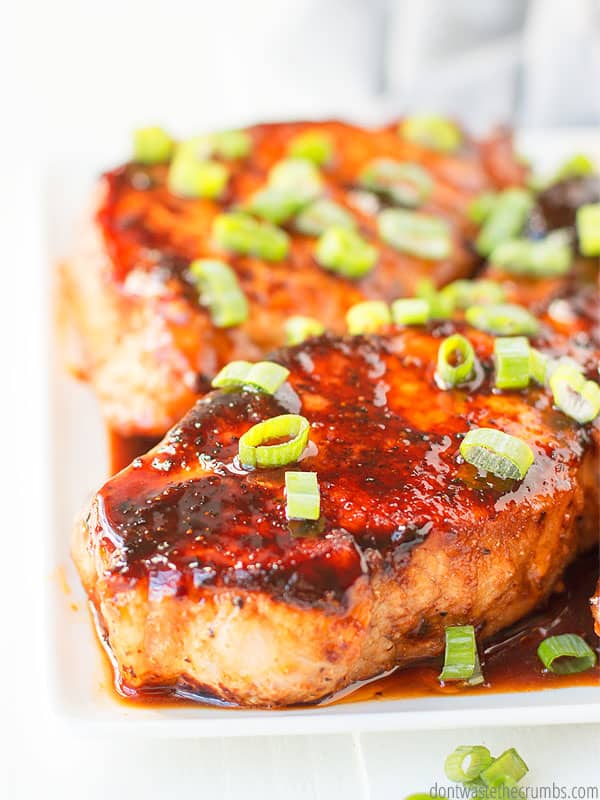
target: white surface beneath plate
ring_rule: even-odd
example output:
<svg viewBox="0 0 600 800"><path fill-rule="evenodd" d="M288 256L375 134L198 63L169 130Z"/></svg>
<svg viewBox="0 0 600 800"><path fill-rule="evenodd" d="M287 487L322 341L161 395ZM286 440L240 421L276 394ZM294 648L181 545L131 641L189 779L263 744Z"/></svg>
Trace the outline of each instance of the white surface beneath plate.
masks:
<svg viewBox="0 0 600 800"><path fill-rule="evenodd" d="M541 692L428 697L416 699L344 703L326 707L273 712L228 710L198 706L128 706L115 700L85 606L85 599L68 553L70 533L74 517L106 476L105 436L91 392L64 376L56 352L50 358L51 391L50 452L48 471L50 512L45 518L51 522L43 572L45 594L43 624L46 633L42 667L47 677L51 711L70 721L84 725L93 732L130 733L142 732L162 737L251 736L262 734L316 734L364 731L444 729L473 726L505 726L600 722L600 687L552 689ZM77 214L84 208L93 173L89 166L78 169L72 165L57 165L48 171L44 197L48 239L41 270L50 270L54 262L66 251ZM577 150L595 154L600 162L600 139L594 132L573 131L567 132L531 132L521 136L521 149L545 170L551 170L562 158Z"/></svg>

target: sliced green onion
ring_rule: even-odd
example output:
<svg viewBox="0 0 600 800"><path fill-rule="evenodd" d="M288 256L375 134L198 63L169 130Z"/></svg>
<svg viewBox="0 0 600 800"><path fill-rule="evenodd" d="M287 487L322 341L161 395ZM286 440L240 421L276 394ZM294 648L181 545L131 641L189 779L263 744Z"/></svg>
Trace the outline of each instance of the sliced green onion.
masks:
<svg viewBox="0 0 600 800"><path fill-rule="evenodd" d="M416 296L427 301L429 308L429 317L432 319L448 319L452 316L454 309L454 299L450 293L442 291L438 291L435 285L430 279L424 279L418 282L416 289Z"/></svg>
<svg viewBox="0 0 600 800"><path fill-rule="evenodd" d="M449 284L440 290L439 294L448 298L454 308L465 309L472 305L481 305L502 303L505 298L505 289L499 284L490 280L480 279L482 280L457 280Z"/></svg>
<svg viewBox="0 0 600 800"><path fill-rule="evenodd" d="M273 166L269 173L268 184L272 187L293 192L305 198L307 202L320 194L323 188L323 182L319 171L310 160L299 158L289 158L281 161Z"/></svg>
<svg viewBox="0 0 600 800"><path fill-rule="evenodd" d="M497 198L489 215L485 220L476 242L477 251L482 255L487 256L501 243L519 235L530 211L533 206L533 199L531 193L523 189L514 188L503 191Z"/></svg>
<svg viewBox="0 0 600 800"><path fill-rule="evenodd" d="M247 211L275 224L283 223L298 213L308 202L304 196L293 191L279 189L268 186L253 195L246 207Z"/></svg>
<svg viewBox="0 0 600 800"><path fill-rule="evenodd" d="M280 261L286 257L289 249L289 239L286 233L278 228L266 222L259 222L243 212L232 212L218 215L213 224L213 234L216 244L223 249L243 254L255 256L270 261Z"/></svg>
<svg viewBox="0 0 600 800"><path fill-rule="evenodd" d="M495 370L495 386L502 389L521 389L528 386L530 375L530 351L529 342L526 337L503 337L495 339L494 344Z"/></svg>
<svg viewBox="0 0 600 800"><path fill-rule="evenodd" d="M438 680L445 682L456 681L464 681L471 685L475 685L485 682L481 671L474 629L470 624L463 626L453 626L445 629L445 655L443 668Z"/></svg>
<svg viewBox="0 0 600 800"><path fill-rule="evenodd" d="M567 273L573 261L573 255L568 236L564 231L555 231L543 239L537 240L531 240L520 238L505 241L496 246L490 256L490 261L510 273L538 277L558 277Z"/></svg>
<svg viewBox="0 0 600 800"><path fill-rule="evenodd" d="M294 227L303 234L313 236L319 236L331 227L341 227L351 229L356 228L356 222L352 214L342 206L330 200L324 198L314 200L297 215L294 221Z"/></svg>
<svg viewBox="0 0 600 800"><path fill-rule="evenodd" d="M419 325L426 324L429 319L429 303L426 299L418 298L401 298L393 302L391 306L392 320L397 325Z"/></svg>
<svg viewBox="0 0 600 800"><path fill-rule="evenodd" d="M213 135L209 134L202 134L183 141L177 144L176 153L176 158L189 159L199 161L204 161L211 158L214 154L214 150Z"/></svg>
<svg viewBox="0 0 600 800"><path fill-rule="evenodd" d="M536 335L539 326L538 322L534 316L521 306L510 304L492 304L488 305L475 305L468 308L465 313L465 318L470 325L484 331L499 335Z"/></svg>
<svg viewBox="0 0 600 800"><path fill-rule="evenodd" d="M427 793L414 793L404 798L404 800L432 800L431 794Z"/></svg>
<svg viewBox="0 0 600 800"><path fill-rule="evenodd" d="M190 265L189 272L198 287L201 298L201 302L209 308L212 321L216 327L229 327L237 325L245 321L248 316L248 305L247 300L240 286L236 275L229 265L221 261L206 259L197 259Z"/></svg>
<svg viewBox="0 0 600 800"><path fill-rule="evenodd" d="M549 363L549 357L534 348L530 347L529 352L529 373L531 378L539 384L543 386L546 384L548 363Z"/></svg>
<svg viewBox="0 0 600 800"><path fill-rule="evenodd" d="M330 161L333 155L333 144L331 138L325 134L318 131L308 131L295 137L290 143L288 148L290 156L308 160L320 166Z"/></svg>
<svg viewBox="0 0 600 800"><path fill-rule="evenodd" d="M285 473L286 515L288 519L318 520L320 516L320 492L316 472L289 471Z"/></svg>
<svg viewBox="0 0 600 800"><path fill-rule="evenodd" d="M346 320L349 332L352 335L371 333L376 332L383 327L390 324L392 320L389 307L384 301L365 301L354 305L349 309L346 315Z"/></svg>
<svg viewBox="0 0 600 800"><path fill-rule="evenodd" d="M534 461L533 452L527 443L518 438L496 429L486 428L479 428L468 431L460 445L460 453L464 460L481 470L492 473L498 477L505 479L523 479Z"/></svg>
<svg viewBox="0 0 600 800"><path fill-rule="evenodd" d="M215 199L221 196L226 187L229 176L229 170L224 164L211 160L197 160L178 151L171 163L168 175L168 185L171 192L182 197Z"/></svg>
<svg viewBox="0 0 600 800"><path fill-rule="evenodd" d="M425 259L440 260L450 257L452 247L452 241L449 228L446 222L441 219L412 211L397 209L387 209L378 214L378 227L379 233L383 240L393 248Z"/></svg>
<svg viewBox="0 0 600 800"><path fill-rule="evenodd" d="M550 386L553 396L555 405L564 413L581 424L592 422L600 412L600 386L593 381L587 380L577 368L568 363L562 363L554 370L549 379Z"/></svg>
<svg viewBox="0 0 600 800"><path fill-rule="evenodd" d="M550 182L555 183L570 178L587 177L595 172L595 167L592 161L587 155L579 153L572 156L563 163Z"/></svg>
<svg viewBox="0 0 600 800"><path fill-rule="evenodd" d="M487 748L483 746L459 746L446 758L444 768L446 777L453 782L466 783L475 780L485 768L491 765L494 760Z"/></svg>
<svg viewBox="0 0 600 800"><path fill-rule="evenodd" d="M490 787L513 786L524 777L529 770L526 764L514 748L507 750L480 773L480 777L486 786Z"/></svg>
<svg viewBox="0 0 600 800"><path fill-rule="evenodd" d="M594 667L597 661L596 654L583 638L575 634L563 634L545 638L538 647L537 653L545 668L556 674L573 674L585 671Z"/></svg>
<svg viewBox="0 0 600 800"><path fill-rule="evenodd" d="M274 394L286 380L289 375L288 369L274 362L266 361L254 363L243 361L234 361L223 367L213 380L211 385L215 388L234 388L247 385L255 387L268 394Z"/></svg>
<svg viewBox="0 0 600 800"><path fill-rule="evenodd" d="M309 430L309 423L307 419L301 416L293 414L285 414L261 422L253 426L240 437L239 444L239 458L242 465L248 467L278 467L297 461L307 445ZM276 440L287 439L281 443ZM264 444L272 440L273 444Z"/></svg>
<svg viewBox="0 0 600 800"><path fill-rule="evenodd" d="M406 118L399 127L399 132L405 139L436 151L446 153L455 152L461 145L463 140L462 133L455 123L442 116L431 114L418 114Z"/></svg>
<svg viewBox="0 0 600 800"><path fill-rule="evenodd" d="M582 205L578 208L576 214L576 226L580 250L583 255L589 257L600 256L600 203Z"/></svg>
<svg viewBox="0 0 600 800"><path fill-rule="evenodd" d="M174 147L174 143L171 137L161 128L157 126L152 126L135 130L133 136L133 160L139 163L150 165L161 163L169 161L172 155Z"/></svg>
<svg viewBox="0 0 600 800"><path fill-rule="evenodd" d="M233 160L243 158L249 155L252 147L252 140L247 132L240 130L230 130L217 133L211 135L210 139L214 148L215 153L223 158Z"/></svg>
<svg viewBox="0 0 600 800"><path fill-rule="evenodd" d="M322 266L349 278L361 278L373 269L378 256L377 249L366 241L355 231L337 226L333 226L325 231L318 240L315 252L316 261Z"/></svg>
<svg viewBox="0 0 600 800"><path fill-rule="evenodd" d="M469 380L472 375L475 362L475 352L469 340L460 334L453 334L443 340L438 350L437 367L436 374L444 388L454 387Z"/></svg>
<svg viewBox="0 0 600 800"><path fill-rule="evenodd" d="M479 226L488 218L495 207L499 195L494 192L488 191L480 194L471 201L467 210L467 214L470 220Z"/></svg>
<svg viewBox="0 0 600 800"><path fill-rule="evenodd" d="M370 162L364 169L359 178L359 183L362 187L387 197L395 204L411 207L418 207L427 200L433 190L434 185L431 177L427 170L418 164L407 162L402 162L389 158L378 158Z"/></svg>
<svg viewBox="0 0 600 800"><path fill-rule="evenodd" d="M313 336L319 336L325 331L325 327L319 320L305 316L297 315L291 317L286 320L284 327L286 335L286 344L291 346L298 344Z"/></svg>

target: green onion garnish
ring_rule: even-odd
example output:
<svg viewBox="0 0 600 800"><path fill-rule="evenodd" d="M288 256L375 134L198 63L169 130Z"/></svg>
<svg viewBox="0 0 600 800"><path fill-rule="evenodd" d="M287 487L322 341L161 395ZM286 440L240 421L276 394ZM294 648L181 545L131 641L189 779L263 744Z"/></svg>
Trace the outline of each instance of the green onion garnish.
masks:
<svg viewBox="0 0 600 800"><path fill-rule="evenodd" d="M480 778L487 787L496 787L507 786L514 787L525 775L528 771L527 765L521 758L515 749L513 748L507 750L480 773Z"/></svg>
<svg viewBox="0 0 600 800"><path fill-rule="evenodd" d="M562 411L580 424L584 424L590 422L596 418L600 412L600 386L593 381L586 380L584 376L576 367L569 363L563 363L558 365L549 378L549 383L553 396L555 405Z"/></svg>
<svg viewBox="0 0 600 800"><path fill-rule="evenodd" d="M503 191L497 198L488 216L485 220L476 242L476 248L481 255L489 256L500 243L518 236L533 205L532 195L524 189L513 188Z"/></svg>
<svg viewBox="0 0 600 800"><path fill-rule="evenodd" d="M286 334L286 345L295 345L300 343L311 337L320 335L325 331L325 327L319 320L306 316L296 315L287 319L284 325L284 329Z"/></svg>
<svg viewBox="0 0 600 800"><path fill-rule="evenodd" d="M325 134L318 131L307 131L291 140L288 150L290 155L295 158L305 159L314 163L320 166L330 161L333 155L333 144L330 137Z"/></svg>
<svg viewBox="0 0 600 800"><path fill-rule="evenodd" d="M466 309L465 316L467 322L478 329L499 335L536 335L539 325L535 317L521 306L510 304L491 304L489 305L475 305Z"/></svg>
<svg viewBox="0 0 600 800"><path fill-rule="evenodd" d="M240 287L235 273L228 264L221 261L208 259L198 259L191 263L189 272L200 292L201 302L209 308L213 324L217 327L223 328L237 325L245 321L248 316L248 305L245 295Z"/></svg>
<svg viewBox="0 0 600 800"><path fill-rule="evenodd" d="M264 361L254 363L243 361L233 361L222 368L212 381L212 388L234 388L244 386L251 386L269 394L274 394L286 380L290 373L288 369L274 362Z"/></svg>
<svg viewBox="0 0 600 800"><path fill-rule="evenodd" d="M568 236L562 231L555 231L543 239L537 240L531 240L520 238L505 241L496 246L490 256L490 262L508 272L519 275L526 275L536 277L558 277L567 273L572 263L573 255Z"/></svg>
<svg viewBox="0 0 600 800"><path fill-rule="evenodd" d="M454 309L454 298L450 293L443 290L438 291L434 283L429 279L423 279L418 282L416 289L416 296L427 301L429 308L429 317L432 319L448 319L452 316Z"/></svg>
<svg viewBox="0 0 600 800"><path fill-rule="evenodd" d="M498 196L495 192L488 191L480 194L471 201L468 207L467 212L469 219L477 225L481 225L490 215L496 204Z"/></svg>
<svg viewBox="0 0 600 800"><path fill-rule="evenodd" d="M253 426L240 437L239 444L239 458L242 465L248 467L278 467L297 461L307 445L309 430L309 423L307 419L301 416L293 414L285 414L261 422ZM275 441L284 438L289 440L282 442ZM263 444L274 440L274 444Z"/></svg>
<svg viewBox="0 0 600 800"><path fill-rule="evenodd" d="M229 170L224 164L213 160L197 160L184 152L178 150L171 163L168 175L168 182L169 190L174 194L189 198L202 198L215 199L221 196L226 187L229 176Z"/></svg>
<svg viewBox="0 0 600 800"><path fill-rule="evenodd" d="M336 272L348 278L361 278L373 269L378 255L377 249L366 241L357 232L338 226L333 226L325 231L318 240L315 252L315 257L318 263L329 270Z"/></svg>
<svg viewBox="0 0 600 800"><path fill-rule="evenodd" d="M528 386L530 375L530 351L529 342L526 337L501 337L494 340L495 376L495 386L502 389L521 389Z"/></svg>
<svg viewBox="0 0 600 800"><path fill-rule="evenodd" d="M460 445L460 453L464 460L483 471L491 472L498 477L505 479L523 479L534 461L533 452L527 443L518 438L496 429L486 428L479 428L468 431Z"/></svg>
<svg viewBox="0 0 600 800"><path fill-rule="evenodd" d="M463 138L460 130L452 121L442 116L430 114L418 114L406 118L399 126L399 134L410 141L439 152L448 153L454 152L461 146Z"/></svg>
<svg viewBox="0 0 600 800"><path fill-rule="evenodd" d="M280 161L271 168L268 178L268 185L278 189L293 192L304 198L307 202L320 194L323 188L323 182L319 171L311 161L300 158L290 158Z"/></svg>
<svg viewBox="0 0 600 800"><path fill-rule="evenodd" d="M245 210L270 222L276 224L284 223L301 210L307 203L306 197L293 191L280 189L268 186L253 195L246 206Z"/></svg>
<svg viewBox="0 0 600 800"><path fill-rule="evenodd" d="M600 256L600 203L582 205L578 208L576 214L576 226L580 250L583 255L589 257Z"/></svg>
<svg viewBox="0 0 600 800"><path fill-rule="evenodd" d="M297 215L294 221L294 227L303 234L311 236L319 236L331 227L341 227L351 229L356 228L356 222L352 214L342 206L330 200L323 198L314 200Z"/></svg>
<svg viewBox="0 0 600 800"><path fill-rule="evenodd" d="M444 766L445 773L448 779L454 782L465 783L475 780L485 768L491 765L494 760L487 748L483 746L459 746L446 758Z"/></svg>
<svg viewBox="0 0 600 800"><path fill-rule="evenodd" d="M546 383L547 375L547 370L550 358L535 348L530 347L529 352L529 371L530 377L543 387Z"/></svg>
<svg viewBox="0 0 600 800"><path fill-rule="evenodd" d="M471 685L475 685L485 682L481 671L474 629L470 624L463 626L453 626L445 629L445 655L443 668L438 680L445 682L456 681L464 681Z"/></svg>
<svg viewBox="0 0 600 800"><path fill-rule="evenodd" d="M161 128L157 126L152 126L135 130L133 136L133 160L139 163L150 165L161 163L169 161L172 155L174 147L174 143L171 137Z"/></svg>
<svg viewBox="0 0 600 800"><path fill-rule="evenodd" d="M447 223L441 219L416 212L398 209L387 209L378 214L378 226L379 234L385 242L395 249L426 259L439 260L448 258L452 248L452 241Z"/></svg>
<svg viewBox="0 0 600 800"><path fill-rule="evenodd" d="M419 325L426 324L429 319L429 303L426 299L420 298L400 298L391 304L392 321L397 325Z"/></svg>
<svg viewBox="0 0 600 800"><path fill-rule="evenodd" d="M286 233L278 228L266 222L259 222L243 212L231 212L218 215L213 224L213 234L216 244L223 249L247 255L255 256L270 261L279 261L285 258L289 249L289 239Z"/></svg>
<svg viewBox="0 0 600 800"><path fill-rule="evenodd" d="M230 130L216 133L211 135L210 138L215 153L223 158L232 160L246 157L250 153L252 146L252 141L249 135L245 131L239 130Z"/></svg>
<svg viewBox="0 0 600 800"><path fill-rule="evenodd" d="M438 350L436 377L444 388L451 388L469 380L472 375L475 362L475 353L470 341L460 334L453 334L443 340Z"/></svg>
<svg viewBox="0 0 600 800"><path fill-rule="evenodd" d="M433 189L433 181L428 171L418 164L407 162L400 162L390 158L379 158L370 162L359 176L359 184L366 189L383 195L396 204L411 207L418 207L427 200Z"/></svg>
<svg viewBox="0 0 600 800"><path fill-rule="evenodd" d="M579 153L572 156L562 164L550 182L555 183L570 178L587 177L595 172L595 167L589 156Z"/></svg>
<svg viewBox="0 0 600 800"><path fill-rule="evenodd" d="M505 290L501 285L493 281L484 279L476 280L464 280L460 279L449 284L440 290L439 294L449 299L453 307L459 309L465 309L472 305L481 305L502 303L505 298Z"/></svg>
<svg viewBox="0 0 600 800"><path fill-rule="evenodd" d="M545 668L556 674L572 674L582 672L594 667L597 661L596 654L583 638L575 634L563 634L545 638L538 647L537 653Z"/></svg>
<svg viewBox="0 0 600 800"><path fill-rule="evenodd" d="M381 328L390 324L392 320L389 307L384 301L365 301L354 305L350 308L346 314L346 320L349 332L352 335L371 333L377 332Z"/></svg>
<svg viewBox="0 0 600 800"><path fill-rule="evenodd" d="M318 520L320 515L320 494L317 473L313 472L290 471L285 473L286 515L288 519L313 520Z"/></svg>

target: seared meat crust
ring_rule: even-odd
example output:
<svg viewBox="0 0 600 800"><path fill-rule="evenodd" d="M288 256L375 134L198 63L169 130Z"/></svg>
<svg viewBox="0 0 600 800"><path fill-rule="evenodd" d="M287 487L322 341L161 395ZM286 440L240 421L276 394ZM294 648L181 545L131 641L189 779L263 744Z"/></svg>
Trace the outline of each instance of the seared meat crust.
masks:
<svg viewBox="0 0 600 800"><path fill-rule="evenodd" d="M166 190L166 165L147 167L131 163L102 176L90 220L81 232L76 249L61 270L62 322L74 372L92 383L109 426L123 434L161 435L188 410L221 365L235 358L255 359L259 354L283 344L283 323L291 314L303 314L319 318L330 332L343 332L345 311L363 298L391 299L412 294L418 281L426 276L439 285L471 274L477 261L469 245L475 233L464 212L470 199L484 189L523 182L524 171L514 156L509 134L500 131L484 143L467 143L458 156L442 156L400 139L394 126L372 131L337 122L260 125L248 130L254 144L249 158L227 163L232 173L226 196L220 201L181 199ZM334 162L323 170L327 195L352 211L364 236L377 244L381 256L374 270L360 281L351 282L320 268L313 258L315 240L289 229L293 241L288 259L272 264L256 258L231 256L216 249L210 238L211 225L218 212L239 205L264 184L269 168L285 155L290 139L308 129L326 132L332 139L336 155ZM372 158L386 156L424 164L434 178L434 191L422 211L446 218L452 226L454 245L450 259L434 262L395 252L378 239L371 195L368 202L356 190L357 175ZM192 259L207 256L226 258L235 271L252 308L248 322L230 330L215 329L185 271Z"/></svg>
<svg viewBox="0 0 600 800"><path fill-rule="evenodd" d="M524 615L548 595L575 553L597 540L596 480L591 426L581 427L552 407L551 397L539 387L499 394L492 390L491 336L446 321L425 329L391 330L382 336L343 338L328 335L276 353L274 359L291 369L289 381L274 397L247 391L209 393L158 446L104 485L75 534L73 554L117 666L120 690L131 693L159 687L240 705L265 707L311 702L395 666L441 653L445 626L464 623L476 625L480 642ZM321 490L321 521L315 524L289 524L285 517L284 469L244 470L236 461L239 436L255 422L285 412L303 413L311 422L310 444L296 468L317 471ZM524 481L513 482L482 475L459 458L460 440L471 427L495 427L527 440L536 457ZM451 391L438 390L433 376L439 339L455 330L467 333L482 365L470 387ZM546 326L537 343L564 349L565 340Z"/></svg>

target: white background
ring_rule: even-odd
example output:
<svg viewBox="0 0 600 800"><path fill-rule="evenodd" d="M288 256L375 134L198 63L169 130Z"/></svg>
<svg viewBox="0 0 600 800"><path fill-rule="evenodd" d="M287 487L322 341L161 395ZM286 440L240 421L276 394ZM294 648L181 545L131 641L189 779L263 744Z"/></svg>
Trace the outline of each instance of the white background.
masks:
<svg viewBox="0 0 600 800"><path fill-rule="evenodd" d="M458 105L468 117L479 107L478 123L526 110L515 100L514 65L534 60L524 90L534 122L581 121L598 124L598 73L590 72L599 49L584 47L594 35L596 16L586 16L593 3L546 0L546 16L567 42L573 37L581 47L556 49L546 24L536 27L541 36L531 40L532 28L507 32L497 3L455 3L455 7L487 6L492 33L470 63L458 58L467 48L456 45L449 63L459 64L452 83L443 82L444 67L430 57L426 42L412 54L404 52L420 37L425 21L399 6L390 17L373 14L373 4L359 0L307 0L297 3L268 0L92 2L27 0L2 8L0 26L1 145L5 163L0 208L4 289L0 294L4 430L0 467L3 505L0 668L2 672L0 774L0 798L163 798L185 792L202 797L348 797L399 798L443 780L443 757L459 744L485 743L496 753L515 745L531 766L530 783L600 784L600 730L599 726L399 734L221 740L175 741L87 738L47 717L39 693L45 687L37 669L40 632L33 598L39 597L36 566L48 522L43 515L44 435L43 410L47 401L42 365L45 353L38 323L48 300L31 264L39 237L34 229L35 181L48 158L102 153L108 165L126 152L130 127L157 119L180 133L264 117L353 113L360 118L384 83L389 91L377 100L396 114L422 96ZM571 93L561 82L546 82L535 54L549 50L565 75L571 70ZM490 90L474 104L459 90L473 74L485 74ZM392 43L381 56L381 20Z"/></svg>

